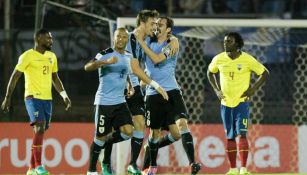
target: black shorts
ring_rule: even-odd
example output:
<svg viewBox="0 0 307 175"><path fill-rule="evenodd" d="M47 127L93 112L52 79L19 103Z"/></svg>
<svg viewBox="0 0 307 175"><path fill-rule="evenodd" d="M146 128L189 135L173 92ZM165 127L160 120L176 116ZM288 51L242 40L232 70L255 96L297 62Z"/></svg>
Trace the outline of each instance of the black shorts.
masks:
<svg viewBox="0 0 307 175"><path fill-rule="evenodd" d="M144 97L142 92L140 86L135 86L134 88L135 92L133 96L129 98L126 97L126 100L130 111L132 115L132 116L139 115L143 115L143 117L145 113L144 106Z"/></svg>
<svg viewBox="0 0 307 175"><path fill-rule="evenodd" d="M96 128L95 135L99 137L104 136L112 132L112 128L117 129L122 126L127 124L131 124L132 126L132 119L131 114L126 103L120 103L122 104L112 105L96 105L95 112L95 126Z"/></svg>
<svg viewBox="0 0 307 175"><path fill-rule="evenodd" d="M187 109L180 91L176 89L174 90L167 91L168 97L169 95L169 99L168 101L164 100L162 96L159 94L154 95L150 95L146 97L146 123L150 128L154 129L158 129L167 127L172 124L175 124L175 121L181 118L188 118Z"/></svg>

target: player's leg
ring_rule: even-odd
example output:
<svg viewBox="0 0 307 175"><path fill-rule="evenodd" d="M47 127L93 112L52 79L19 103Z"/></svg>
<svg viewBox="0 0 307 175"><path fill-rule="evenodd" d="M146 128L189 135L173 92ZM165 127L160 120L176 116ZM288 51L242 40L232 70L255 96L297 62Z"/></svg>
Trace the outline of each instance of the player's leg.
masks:
<svg viewBox="0 0 307 175"><path fill-rule="evenodd" d="M157 173L157 163L156 159L157 159L158 152L159 146L158 148L159 143L160 129L151 129L150 134L148 139L148 143L150 155L150 165L148 169L143 172L147 174L148 175L153 175Z"/></svg>
<svg viewBox="0 0 307 175"><path fill-rule="evenodd" d="M238 141L239 139L238 147L240 159L241 163L240 174L249 174L247 171L246 167L247 157L248 159L249 147L248 142L246 137L248 129L249 117L249 103L247 102L242 102L244 103L240 103L234 110L234 115L237 120L236 124L236 128L238 135Z"/></svg>
<svg viewBox="0 0 307 175"><path fill-rule="evenodd" d="M238 174L238 171L236 165L236 160L237 150L235 136L236 135L235 131L234 120L232 112L232 108L226 107L228 106L221 105L221 116L223 123L224 128L226 132L227 141L226 142L226 151L230 165L230 169L226 174L230 175L234 174Z"/></svg>
<svg viewBox="0 0 307 175"><path fill-rule="evenodd" d="M34 171L35 171L36 174L41 175L45 175L49 174L42 165L41 161L42 153L43 139L45 130L46 120L44 105L43 100L36 99L31 97L27 98L26 98L25 102L27 111L30 118L31 125L33 126L33 134L32 149L31 147L32 153L31 164L28 172L27 173L29 172L29 174ZM33 167L35 167L35 170L33 170Z"/></svg>
<svg viewBox="0 0 307 175"><path fill-rule="evenodd" d="M104 148L104 153L103 151L104 156L103 160L101 164L101 169L102 167L103 173L105 175L112 175L113 169L112 171L111 160L111 156L112 152L113 144L106 144Z"/></svg>
<svg viewBox="0 0 307 175"><path fill-rule="evenodd" d="M180 91L178 90L174 90L170 91L169 96L171 96L170 99L172 99L173 107L173 115L176 121L176 124L180 132L183 146L189 160L191 168L191 174L197 174L201 167L201 164L195 162L195 154L193 138L188 126L188 115L185 103L182 96Z"/></svg>
<svg viewBox="0 0 307 175"><path fill-rule="evenodd" d="M143 168L143 173L145 174L156 171L156 159L159 147L160 131L161 126L166 122L167 116L166 116L168 108L167 104L168 102L164 100L162 96L158 94L156 95L150 95L146 97L146 117L147 121L146 122L148 126L149 126L151 130L149 138L145 147L145 154ZM151 165L151 171L148 171L150 167ZM174 120L173 123L174 125Z"/></svg>
<svg viewBox="0 0 307 175"><path fill-rule="evenodd" d="M169 145L180 139L181 137L179 130L176 124L172 124L168 126L169 133L165 135L165 136L160 139L159 140L159 149L161 148ZM147 143L144 147L144 157L143 170L148 169L150 165L150 153L149 146Z"/></svg>
<svg viewBox="0 0 307 175"><path fill-rule="evenodd" d="M95 109L95 135L94 140L90 148L90 158L89 163L88 174L93 174L97 173L97 167L96 167L99 156L99 155L105 144L106 136L108 134L112 131L111 120L111 115L112 111L111 107L101 106L103 105L97 105Z"/></svg>
<svg viewBox="0 0 307 175"><path fill-rule="evenodd" d="M127 99L126 99L130 110L133 117L133 122L134 128L133 135L131 139L131 159L128 168L128 173L133 174L137 174L135 175L141 174L141 172L138 168L136 162L140 153L143 144L144 136L145 125L144 110L144 103L143 96L141 91L140 86L136 86L135 88L134 86L135 92L135 94L131 97Z"/></svg>

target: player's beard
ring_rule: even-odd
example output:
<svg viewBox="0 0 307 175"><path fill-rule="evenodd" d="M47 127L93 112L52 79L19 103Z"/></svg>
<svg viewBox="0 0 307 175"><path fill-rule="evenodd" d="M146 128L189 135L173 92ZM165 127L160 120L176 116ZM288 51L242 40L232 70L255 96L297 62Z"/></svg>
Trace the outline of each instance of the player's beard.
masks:
<svg viewBox="0 0 307 175"><path fill-rule="evenodd" d="M44 45L45 50L50 51L52 48L52 44L46 45L48 44Z"/></svg>

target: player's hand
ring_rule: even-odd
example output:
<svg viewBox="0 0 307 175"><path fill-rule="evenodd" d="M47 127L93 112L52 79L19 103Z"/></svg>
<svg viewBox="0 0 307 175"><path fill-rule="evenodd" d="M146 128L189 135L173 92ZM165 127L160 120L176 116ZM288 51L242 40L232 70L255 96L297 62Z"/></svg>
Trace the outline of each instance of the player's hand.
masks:
<svg viewBox="0 0 307 175"><path fill-rule="evenodd" d="M247 99L251 97L253 94L254 96L255 90L252 88L250 88L246 90L241 96L241 98L242 98L246 97Z"/></svg>
<svg viewBox="0 0 307 175"><path fill-rule="evenodd" d="M140 84L141 89L145 89L147 84L143 81L141 79Z"/></svg>
<svg viewBox="0 0 307 175"><path fill-rule="evenodd" d="M9 112L10 104L11 100L12 99L8 98L5 97L2 103L1 108L4 112Z"/></svg>
<svg viewBox="0 0 307 175"><path fill-rule="evenodd" d="M169 45L170 49L171 49L170 54L170 55L174 56L179 50L179 43L177 38L173 38L168 45Z"/></svg>
<svg viewBox="0 0 307 175"><path fill-rule="evenodd" d="M167 92L161 87L159 87L156 89L158 93L162 95L165 100L168 100L169 98Z"/></svg>
<svg viewBox="0 0 307 175"><path fill-rule="evenodd" d="M135 91L133 87L132 86L128 86L127 93L127 98L128 98L132 97L135 93Z"/></svg>
<svg viewBox="0 0 307 175"><path fill-rule="evenodd" d="M141 30L140 29L136 29L134 32L134 34L138 42L144 41L145 35L145 33Z"/></svg>
<svg viewBox="0 0 307 175"><path fill-rule="evenodd" d="M106 60L107 64L115 64L118 60L118 58L114 56L115 57L112 57Z"/></svg>
<svg viewBox="0 0 307 175"><path fill-rule="evenodd" d="M217 96L219 99L220 100L225 99L225 96L224 96L222 91L220 90L215 90L215 92Z"/></svg>
<svg viewBox="0 0 307 175"><path fill-rule="evenodd" d="M69 97L66 97L64 100L64 102L66 106L65 110L68 111L71 107L71 99L70 101Z"/></svg>

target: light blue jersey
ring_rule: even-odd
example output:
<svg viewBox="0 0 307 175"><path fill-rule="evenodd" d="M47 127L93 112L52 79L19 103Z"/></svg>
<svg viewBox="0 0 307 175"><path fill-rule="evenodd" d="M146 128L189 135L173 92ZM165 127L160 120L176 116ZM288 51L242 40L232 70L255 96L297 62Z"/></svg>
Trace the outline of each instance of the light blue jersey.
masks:
<svg viewBox="0 0 307 175"><path fill-rule="evenodd" d="M133 32L130 32L129 35L129 39L126 48L126 50L132 54L133 58L138 59L140 63L140 66L144 58L144 54L145 55L143 50L139 43L137 41L135 37ZM137 76L132 73L129 76L133 87L138 86L139 84L139 80ZM146 37L145 42L148 43L149 43L150 38L148 37Z"/></svg>
<svg viewBox="0 0 307 175"><path fill-rule="evenodd" d="M175 89L180 89L180 88L177 83L175 76L175 72L178 56L178 52L177 54L173 56L167 57L167 59L157 64L154 64L151 59L147 56L145 58L145 71L150 78L158 83L164 90L169 91ZM161 53L162 49L163 48L168 44L166 40L165 42L161 43L155 42L151 42L150 41L149 46L152 51L157 54ZM159 93L151 86L147 86L146 89L146 95L154 95Z"/></svg>
<svg viewBox="0 0 307 175"><path fill-rule="evenodd" d="M122 54L116 51L112 47L99 53L95 57L97 61L106 60L114 56L118 58L118 62L114 64L106 65L103 66L98 69L99 77L99 85L98 89L96 93L94 105L114 105L126 102L125 100L124 91L126 86L128 74L131 72L130 67L130 60L132 59L132 55L130 53L126 52Z"/></svg>
<svg viewBox="0 0 307 175"><path fill-rule="evenodd" d="M134 32L129 32L129 38L126 48L126 50L132 54L133 58L139 59L139 61L142 57L143 53L143 51L141 47L137 41L133 33ZM137 76L132 73L129 76L133 87L138 86L139 84L139 80Z"/></svg>

